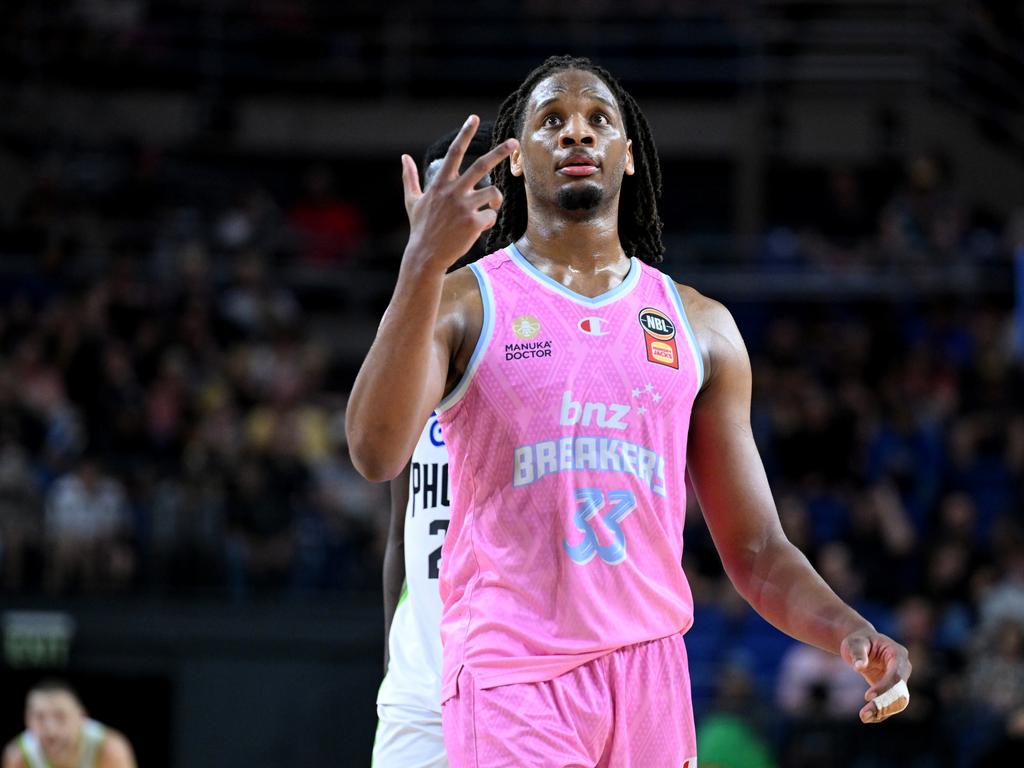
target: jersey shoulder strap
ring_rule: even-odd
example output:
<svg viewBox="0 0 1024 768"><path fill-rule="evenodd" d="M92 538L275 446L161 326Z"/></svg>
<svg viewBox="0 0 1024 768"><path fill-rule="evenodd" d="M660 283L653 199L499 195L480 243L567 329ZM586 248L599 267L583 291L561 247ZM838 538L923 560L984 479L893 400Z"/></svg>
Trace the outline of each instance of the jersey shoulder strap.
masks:
<svg viewBox="0 0 1024 768"><path fill-rule="evenodd" d="M82 737L83 743L82 756L80 764L81 768L95 768L99 750L103 742L107 735L107 728L102 724L95 720L87 719L83 725Z"/></svg>
<svg viewBox="0 0 1024 768"><path fill-rule="evenodd" d="M42 752L41 746L38 740L32 732L25 730L17 739L19 747L29 768L50 768Z"/></svg>

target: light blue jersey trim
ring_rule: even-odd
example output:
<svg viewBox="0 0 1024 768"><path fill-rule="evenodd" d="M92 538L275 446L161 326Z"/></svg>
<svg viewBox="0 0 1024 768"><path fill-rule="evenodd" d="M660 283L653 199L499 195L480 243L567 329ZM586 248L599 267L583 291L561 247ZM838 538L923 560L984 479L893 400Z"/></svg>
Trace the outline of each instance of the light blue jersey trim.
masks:
<svg viewBox="0 0 1024 768"><path fill-rule="evenodd" d="M699 392L704 382L704 368L702 355L675 283L667 274L662 274L667 290L674 302L689 341L690 348L695 361L698 379L697 392Z"/></svg>
<svg viewBox="0 0 1024 768"><path fill-rule="evenodd" d="M542 272L527 260L514 244L509 244L505 249L512 261L516 264L527 274L539 282L542 286L567 298L579 304L590 307L602 307L620 298L630 292L639 282L642 270L639 262L634 256L630 260L630 269L626 276L621 283L605 293L593 298L584 296L571 290Z"/></svg>
<svg viewBox="0 0 1024 768"><path fill-rule="evenodd" d="M494 329L494 311L495 303L490 283L485 274L478 264L474 263L469 265L478 282L483 306L483 322L481 331L468 366L457 386L436 408L436 412L444 412L456 404L464 395L490 343Z"/></svg>

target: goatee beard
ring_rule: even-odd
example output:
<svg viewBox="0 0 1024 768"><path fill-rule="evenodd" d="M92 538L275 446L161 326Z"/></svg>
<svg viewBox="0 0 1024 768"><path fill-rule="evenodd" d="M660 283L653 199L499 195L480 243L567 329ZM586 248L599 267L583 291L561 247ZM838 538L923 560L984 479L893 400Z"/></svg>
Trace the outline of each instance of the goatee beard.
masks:
<svg viewBox="0 0 1024 768"><path fill-rule="evenodd" d="M560 207L569 211L590 211L596 209L602 201L603 193L599 186L592 184L564 186L557 192L557 202Z"/></svg>

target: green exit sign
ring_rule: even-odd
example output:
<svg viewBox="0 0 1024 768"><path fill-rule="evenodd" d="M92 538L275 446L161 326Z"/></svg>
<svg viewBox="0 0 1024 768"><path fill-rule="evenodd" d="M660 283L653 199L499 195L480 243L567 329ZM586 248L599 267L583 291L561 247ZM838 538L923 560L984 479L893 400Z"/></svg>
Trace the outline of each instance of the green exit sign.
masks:
<svg viewBox="0 0 1024 768"><path fill-rule="evenodd" d="M7 666L17 669L40 668L59 668L67 665L72 641L75 633L75 622L71 616L58 612L7 611L2 617L4 658Z"/></svg>

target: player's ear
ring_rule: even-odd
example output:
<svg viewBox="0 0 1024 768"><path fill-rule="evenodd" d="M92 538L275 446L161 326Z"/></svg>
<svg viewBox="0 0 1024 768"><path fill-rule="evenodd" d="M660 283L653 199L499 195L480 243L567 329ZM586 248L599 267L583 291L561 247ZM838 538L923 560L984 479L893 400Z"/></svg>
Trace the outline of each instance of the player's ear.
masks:
<svg viewBox="0 0 1024 768"><path fill-rule="evenodd" d="M632 148L632 140L627 138L625 173L627 175L634 175L635 171L635 166Z"/></svg>
<svg viewBox="0 0 1024 768"><path fill-rule="evenodd" d="M518 144L509 157L511 175L518 177L523 175L522 156L520 147Z"/></svg>

